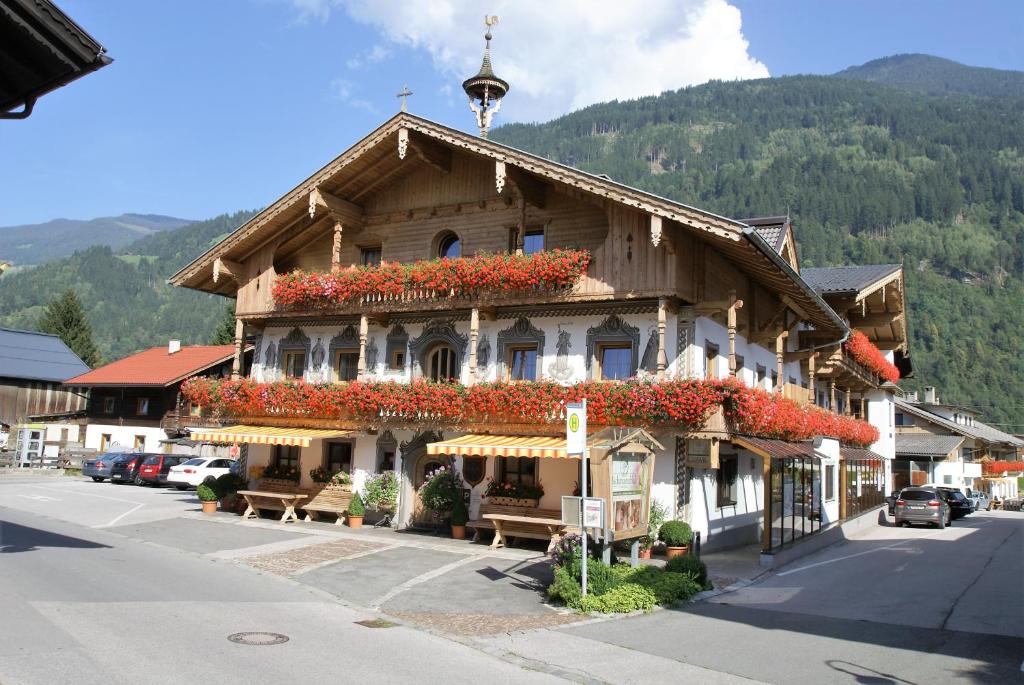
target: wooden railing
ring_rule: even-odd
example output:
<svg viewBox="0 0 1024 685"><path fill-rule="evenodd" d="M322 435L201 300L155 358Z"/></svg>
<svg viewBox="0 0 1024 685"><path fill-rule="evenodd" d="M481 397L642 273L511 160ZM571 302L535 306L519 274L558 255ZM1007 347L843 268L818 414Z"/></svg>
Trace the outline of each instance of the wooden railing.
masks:
<svg viewBox="0 0 1024 685"><path fill-rule="evenodd" d="M785 398L796 402L802 405L813 403L813 398L810 390L795 384L787 383L783 385L782 394Z"/></svg>

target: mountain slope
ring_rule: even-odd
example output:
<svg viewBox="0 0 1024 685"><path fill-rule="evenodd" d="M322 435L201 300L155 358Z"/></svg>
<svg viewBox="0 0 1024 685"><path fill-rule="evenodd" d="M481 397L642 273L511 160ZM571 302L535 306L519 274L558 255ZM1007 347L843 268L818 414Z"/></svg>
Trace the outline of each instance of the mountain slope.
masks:
<svg viewBox="0 0 1024 685"><path fill-rule="evenodd" d="M123 247L144 236L176 229L188 224L190 220L158 215L123 214L115 217L106 217L89 220L57 219L40 224L0 227L0 260L9 261L17 265L39 264L54 259L67 256L94 245L105 245L115 249Z"/></svg>
<svg viewBox="0 0 1024 685"><path fill-rule="evenodd" d="M848 68L835 74L839 78L874 82L911 90L935 94L959 93L987 97L1024 97L1024 72L967 66L951 60L922 54L902 54L873 60L862 65Z"/></svg>
<svg viewBox="0 0 1024 685"><path fill-rule="evenodd" d="M255 212L239 212L192 224L179 229L150 236L134 244L120 255L107 246L94 246L68 257L5 276L0 280L0 325L34 329L46 304L64 289L73 288L83 301L93 328L94 338L106 362L145 348L165 343L170 338L181 339L184 344L208 343L228 301L220 297L167 286L165 279L222 236L250 218Z"/></svg>
<svg viewBox="0 0 1024 685"><path fill-rule="evenodd" d="M910 389L936 384L945 399L978 407L990 421L1011 430L1024 430L1024 363L1018 331L1024 330L1024 171L1024 110L1016 98L986 99L954 95L928 96L871 83L824 77L791 77L734 83L714 83L632 101L597 104L545 124L509 124L492 131L490 138L684 202L732 217L792 214L805 266L905 261L915 379L903 382Z"/></svg>

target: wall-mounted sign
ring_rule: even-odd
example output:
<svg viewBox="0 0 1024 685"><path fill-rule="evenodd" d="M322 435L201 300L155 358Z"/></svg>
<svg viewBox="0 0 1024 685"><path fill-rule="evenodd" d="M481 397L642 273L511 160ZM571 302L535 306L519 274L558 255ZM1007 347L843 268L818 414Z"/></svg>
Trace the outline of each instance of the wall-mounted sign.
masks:
<svg viewBox="0 0 1024 685"><path fill-rule="evenodd" d="M711 438L709 439L691 439L687 440L687 446L685 462L687 466L692 468L713 469L719 469L719 438Z"/></svg>
<svg viewBox="0 0 1024 685"><path fill-rule="evenodd" d="M586 401L579 403L570 403L566 405L566 428L567 454L580 457L585 452L587 438Z"/></svg>

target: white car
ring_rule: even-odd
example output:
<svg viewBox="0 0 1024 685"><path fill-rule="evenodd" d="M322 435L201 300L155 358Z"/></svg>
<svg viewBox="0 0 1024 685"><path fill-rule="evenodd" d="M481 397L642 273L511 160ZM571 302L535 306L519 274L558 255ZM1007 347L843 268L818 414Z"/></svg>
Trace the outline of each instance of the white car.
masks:
<svg viewBox="0 0 1024 685"><path fill-rule="evenodd" d="M229 472L235 460L223 458L197 457L178 465L172 466L168 474L167 484L175 487L179 490L184 490L190 487L196 487L209 479L214 479Z"/></svg>
<svg viewBox="0 0 1024 685"><path fill-rule="evenodd" d="M991 510L991 499L988 493L967 488L967 495L974 505L975 511L984 510Z"/></svg>

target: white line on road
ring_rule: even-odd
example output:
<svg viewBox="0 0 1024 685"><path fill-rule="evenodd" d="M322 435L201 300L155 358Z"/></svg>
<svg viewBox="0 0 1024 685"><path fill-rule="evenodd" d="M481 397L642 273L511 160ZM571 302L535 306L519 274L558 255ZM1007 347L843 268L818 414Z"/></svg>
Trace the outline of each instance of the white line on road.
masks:
<svg viewBox="0 0 1024 685"><path fill-rule="evenodd" d="M17 495L22 498L29 499L37 501L61 501L60 499L44 495Z"/></svg>
<svg viewBox="0 0 1024 685"><path fill-rule="evenodd" d="M136 501L102 495L98 495L92 493L76 492L72 490L61 488L56 488L32 485L28 485L27 487L54 492L59 492L63 494L67 494L91 497L135 505L144 504Z"/></svg>
<svg viewBox="0 0 1024 685"><path fill-rule="evenodd" d="M369 608L378 609L384 604L392 599L399 594L411 588L445 574L450 571L467 564L486 559L492 555L486 554L478 554L445 565L415 577L394 588L381 597L369 604Z"/></svg>
<svg viewBox="0 0 1024 685"><path fill-rule="evenodd" d="M945 532L943 529L938 531L919 537L900 540L891 544L823 561L811 564L787 571L776 574L778 576L784 576L795 573L861 556L875 552L893 548L908 543L912 543L918 540L929 538Z"/></svg>
<svg viewBox="0 0 1024 685"><path fill-rule="evenodd" d="M127 516L133 513L144 506L141 502L131 509L127 511L116 517L109 522L105 524L100 524L92 526L92 528L102 528L109 527L114 525L122 519Z"/></svg>

